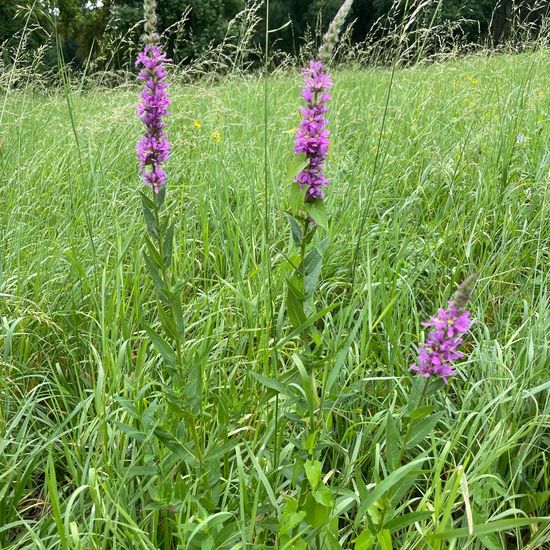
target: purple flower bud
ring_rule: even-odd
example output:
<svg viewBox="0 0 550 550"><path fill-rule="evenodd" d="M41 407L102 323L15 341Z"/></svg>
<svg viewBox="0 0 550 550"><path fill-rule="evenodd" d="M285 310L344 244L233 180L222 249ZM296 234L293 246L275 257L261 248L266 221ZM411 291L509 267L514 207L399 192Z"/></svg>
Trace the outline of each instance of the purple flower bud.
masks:
<svg viewBox="0 0 550 550"><path fill-rule="evenodd" d="M170 103L167 91L168 83L164 80L167 75L164 65L168 60L159 45L148 44L138 56L135 65L141 68L138 78L146 83L140 95L140 101L137 106L137 116L145 126L145 133L137 143L136 150L144 183L158 192L161 186L165 185L166 173L160 166L168 159L170 152L170 145L164 130L165 126L164 117L169 115L168 107Z"/></svg>

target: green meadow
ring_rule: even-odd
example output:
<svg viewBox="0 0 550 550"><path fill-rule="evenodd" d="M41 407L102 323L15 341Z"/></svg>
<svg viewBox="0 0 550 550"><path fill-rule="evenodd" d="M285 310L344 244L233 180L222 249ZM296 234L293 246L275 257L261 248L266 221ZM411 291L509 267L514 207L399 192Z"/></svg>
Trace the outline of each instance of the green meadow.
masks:
<svg viewBox="0 0 550 550"><path fill-rule="evenodd" d="M312 366L303 363L300 335L288 322L284 300L293 240L284 209L292 176L294 130L298 123L300 72L287 70L268 76L238 76L186 85L173 83L168 133L172 144L165 207L175 222L172 274L180 293L184 324L181 366L170 368L156 290L144 261L144 228L135 145L142 128L134 113L140 87L79 89L79 82L68 82L64 90L41 93L21 87L0 97L0 325L0 547L4 549L263 549L549 549L550 539L550 257L550 52L542 50L515 55L483 55L400 69L335 69L330 111L331 150L327 165L328 246L314 298L323 353ZM422 324L450 299L458 284L471 272L479 273L470 307L474 323L465 340L456 375L429 398L429 412L437 411L412 439L400 432L416 376L409 369L427 332Z"/></svg>

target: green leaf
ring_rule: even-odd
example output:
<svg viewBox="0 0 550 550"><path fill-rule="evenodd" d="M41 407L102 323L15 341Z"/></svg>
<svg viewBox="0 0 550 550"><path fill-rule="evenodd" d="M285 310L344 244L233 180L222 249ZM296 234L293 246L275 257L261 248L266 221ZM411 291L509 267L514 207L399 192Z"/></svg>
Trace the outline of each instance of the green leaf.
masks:
<svg viewBox="0 0 550 550"><path fill-rule="evenodd" d="M294 156L292 160L289 164L287 172L287 180L293 180L297 177L299 173L307 167L309 163L309 159L305 153L300 153Z"/></svg>
<svg viewBox="0 0 550 550"><path fill-rule="evenodd" d="M180 291L175 288L171 295L170 302L176 327L176 331L183 341L185 334L185 326L182 306L181 301Z"/></svg>
<svg viewBox="0 0 550 550"><path fill-rule="evenodd" d="M62 515L59 497L62 493L58 488L55 466L51 451L49 452L47 463L47 468L45 477L47 492L50 502L51 510L57 529L61 546L64 550L68 550L69 547L67 541Z"/></svg>
<svg viewBox="0 0 550 550"><path fill-rule="evenodd" d="M200 411L203 393L203 369L199 358L195 358L190 367L188 379L185 389L186 395L190 409L191 414L198 415Z"/></svg>
<svg viewBox="0 0 550 550"><path fill-rule="evenodd" d="M163 245L163 257L164 264L167 268L171 265L171 261L173 249L174 233L175 224L173 221L168 227L164 240Z"/></svg>
<svg viewBox="0 0 550 550"><path fill-rule="evenodd" d="M471 535L475 536L479 536L497 532L506 531L539 523L550 524L550 518L546 517L532 517L530 518L513 518L498 520L484 524L474 525L472 530ZM426 536L432 540L449 540L461 537L466 537L471 536L467 528L458 528Z"/></svg>
<svg viewBox="0 0 550 550"><path fill-rule="evenodd" d="M250 374L263 385L281 394L289 397L293 397L293 395L289 390L288 386L276 380L250 370Z"/></svg>
<svg viewBox="0 0 550 550"><path fill-rule="evenodd" d="M367 530L363 530L359 536L352 541L354 544L354 550L369 550L373 547L375 543L375 539L373 534Z"/></svg>
<svg viewBox="0 0 550 550"><path fill-rule="evenodd" d="M289 212L285 212L286 215L289 222L294 243L298 246L301 246L303 236L301 227L299 223Z"/></svg>
<svg viewBox="0 0 550 550"><path fill-rule="evenodd" d="M306 515L306 512L302 511L298 511L298 501L294 499L288 499L283 509L283 512L279 521L279 535L284 535L299 525Z"/></svg>
<svg viewBox="0 0 550 550"><path fill-rule="evenodd" d="M317 440L318 432L317 430L313 430L308 436L303 444L303 449L308 452L309 455L312 455L316 445Z"/></svg>
<svg viewBox="0 0 550 550"><path fill-rule="evenodd" d="M164 331L166 337L176 341L177 338L177 328L173 318L170 314L170 311L167 311L168 308L160 307L159 306L158 311L159 320Z"/></svg>
<svg viewBox="0 0 550 550"><path fill-rule="evenodd" d="M306 513L305 519L310 526L316 528L324 526L329 521L331 509L317 502L311 493L307 495L303 508Z"/></svg>
<svg viewBox="0 0 550 550"><path fill-rule="evenodd" d="M169 366L173 366L177 362L177 358L175 353L173 349L167 341L165 340L155 331L149 326L145 324L145 329L148 336L151 341L163 359L165 363Z"/></svg>
<svg viewBox="0 0 550 550"><path fill-rule="evenodd" d="M160 212L164 204L166 192L166 187L161 187L158 192L154 194L155 203Z"/></svg>
<svg viewBox="0 0 550 550"><path fill-rule="evenodd" d="M396 485L406 480L409 475L416 475L422 471L415 469L423 462L427 460L426 458L420 458L400 467L379 483L366 495L359 508L356 518L356 524L358 525L365 513L371 506Z"/></svg>
<svg viewBox="0 0 550 550"><path fill-rule="evenodd" d="M442 378L438 377L430 377L424 396L428 397L436 393L446 386Z"/></svg>
<svg viewBox="0 0 550 550"><path fill-rule="evenodd" d="M160 275L157 267L151 258L148 254L144 254L144 259L147 270L153 282L156 291L159 298L163 303L167 304L169 300L167 290L163 281Z"/></svg>
<svg viewBox="0 0 550 550"><path fill-rule="evenodd" d="M322 267L322 256L316 248L313 248L306 256L304 260L304 269L305 273L304 280L304 292L307 300L312 298Z"/></svg>
<svg viewBox="0 0 550 550"><path fill-rule="evenodd" d="M161 268L163 264L161 254L157 248L157 244L156 241L153 241L150 236L146 234L144 238L147 249L150 255L152 261L156 264L157 268Z"/></svg>
<svg viewBox="0 0 550 550"><path fill-rule="evenodd" d="M317 312L306 319L304 323L299 326L294 328L292 332L278 341L271 351L274 352L280 349L289 341L310 328L314 323L328 313L341 305L339 302L333 302L328 306L320 311ZM311 337L316 341L316 336L314 333ZM318 339L320 343L320 338L318 338Z"/></svg>
<svg viewBox="0 0 550 550"><path fill-rule="evenodd" d="M385 307L376 320L374 321L370 330L373 331L376 327L385 317L393 307L399 298L399 294L395 294L389 302Z"/></svg>
<svg viewBox="0 0 550 550"><path fill-rule="evenodd" d="M329 487L325 485L321 485L320 487L312 492L314 499L320 504L329 508L332 508L334 505L334 499Z"/></svg>
<svg viewBox="0 0 550 550"><path fill-rule="evenodd" d="M332 387L336 381L348 355L349 350L353 343L359 330L362 326L366 308L363 308L360 313L356 322L353 328L349 334L344 344L338 353L335 363L328 375L325 390L327 394L330 394Z"/></svg>
<svg viewBox="0 0 550 550"><path fill-rule="evenodd" d="M386 418L386 449L388 465L391 471L395 470L399 465L400 459L401 443L399 431L391 411L388 411Z"/></svg>
<svg viewBox="0 0 550 550"><path fill-rule="evenodd" d="M333 517L330 522L330 524L323 528L323 538L322 540L323 550L343 550L343 546L340 544L338 535L339 533L338 517Z"/></svg>
<svg viewBox="0 0 550 550"><path fill-rule="evenodd" d="M283 546L283 550L306 550L308 549L307 542L300 540L296 540L288 545Z"/></svg>
<svg viewBox="0 0 550 550"><path fill-rule="evenodd" d="M409 396L407 410L408 414L409 414L420 406L421 397L426 386L427 382L426 378L418 376L415 376L413 379Z"/></svg>
<svg viewBox="0 0 550 550"><path fill-rule="evenodd" d="M418 512L413 512L399 516L389 521L384 524L384 528L392 532L402 529L416 522L425 520L431 517L434 513L427 511L416 511Z"/></svg>
<svg viewBox="0 0 550 550"><path fill-rule="evenodd" d="M427 416L432 412L434 407L431 405L421 407L417 408L408 414L409 418L413 420L419 420L426 417Z"/></svg>
<svg viewBox="0 0 550 550"><path fill-rule="evenodd" d="M132 418L137 419L139 418L139 416L134 405L133 404L128 398L122 397L118 397L114 399L115 402L121 405L124 409Z"/></svg>
<svg viewBox="0 0 550 550"><path fill-rule="evenodd" d="M288 208L291 213L297 215L301 213L304 207L305 197L307 190L307 186L301 187L298 182L293 181L290 185L288 200Z"/></svg>
<svg viewBox="0 0 550 550"><path fill-rule="evenodd" d="M131 467L122 468L122 470L126 476L130 477L139 476L156 476L159 472L159 468L156 466L129 466Z"/></svg>
<svg viewBox="0 0 550 550"><path fill-rule="evenodd" d="M299 274L294 274L287 279L287 290L286 303L288 315L293 327L296 328L306 323L307 319L304 308L305 297L301 289L303 285L303 279Z"/></svg>
<svg viewBox="0 0 550 550"><path fill-rule="evenodd" d="M159 441L165 446L175 455L179 458L187 462L191 459L194 459L193 455L188 451L185 448L172 434L162 428L156 427L153 432Z"/></svg>
<svg viewBox="0 0 550 550"><path fill-rule="evenodd" d="M414 424L411 429L410 436L406 444L406 449L411 449L421 442L432 431L444 413L442 411L433 414Z"/></svg>
<svg viewBox="0 0 550 550"><path fill-rule="evenodd" d="M322 464L317 460L308 460L304 463L304 467L306 474L306 476L313 491L317 488L321 479L322 471L321 473Z"/></svg>
<svg viewBox="0 0 550 550"><path fill-rule="evenodd" d="M383 529L383 530L377 533L377 539L380 545L381 550L393 550L391 535L390 531L386 529Z"/></svg>
<svg viewBox="0 0 550 550"><path fill-rule="evenodd" d="M146 224L147 230L151 237L156 240L158 237L158 228L156 218L152 211L157 209L155 205L143 192L140 192L142 203L143 213Z"/></svg>
<svg viewBox="0 0 550 550"><path fill-rule="evenodd" d="M146 440L146 434L134 427L117 421L113 421L113 424L116 426L129 437L140 443Z"/></svg>
<svg viewBox="0 0 550 550"><path fill-rule="evenodd" d="M305 209L308 214L313 218L316 224L324 229L328 229L328 216L325 204L323 199L317 199L313 201L305 203Z"/></svg>

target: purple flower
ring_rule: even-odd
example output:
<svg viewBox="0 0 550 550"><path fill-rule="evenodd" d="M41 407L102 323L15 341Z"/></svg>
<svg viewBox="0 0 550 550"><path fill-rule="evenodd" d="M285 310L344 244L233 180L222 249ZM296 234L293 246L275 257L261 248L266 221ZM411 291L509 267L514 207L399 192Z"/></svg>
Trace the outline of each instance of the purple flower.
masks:
<svg viewBox="0 0 550 550"><path fill-rule="evenodd" d="M136 66L141 68L138 78L146 83L140 95L140 101L137 107L137 115L145 126L145 132L138 142L136 148L137 154L144 183L153 188L156 193L166 183L166 172L160 167L168 159L170 152L170 145L164 130L165 126L164 117L169 115L168 107L170 103L167 91L168 84L165 80L167 73L163 64L168 61L160 45L148 44L138 56L136 62Z"/></svg>
<svg viewBox="0 0 550 550"><path fill-rule="evenodd" d="M427 322L421 324L426 327L430 326L439 331L443 331L447 330L447 334L451 338L462 333L467 332L470 324L469 318L470 314L466 309L458 316L456 306L451 302L449 302L447 310L439 308L437 317L433 317Z"/></svg>
<svg viewBox="0 0 550 550"><path fill-rule="evenodd" d="M324 162L328 154L329 140L329 131L326 127L328 122L324 115L328 112L327 102L331 100L329 92L333 85L330 76L324 72L321 61L310 61L309 67L302 70L304 81L301 96L308 104L300 109L302 119L296 132L294 152L297 155L303 153L308 158L309 164L297 175L296 180L302 188L307 185L306 200L310 201L324 198L323 188L327 185L328 181L323 172Z"/></svg>
<svg viewBox="0 0 550 550"><path fill-rule="evenodd" d="M417 372L422 376L427 378L433 375L441 377L448 384L448 378L456 374L451 363L464 355L457 350L463 341L461 336L469 330L471 323L469 310L459 311L454 302L449 301L447 309L440 308L436 317L432 317L428 322L422 323L426 327L433 327L429 334L426 342L420 345L417 364L411 365L411 369Z"/></svg>

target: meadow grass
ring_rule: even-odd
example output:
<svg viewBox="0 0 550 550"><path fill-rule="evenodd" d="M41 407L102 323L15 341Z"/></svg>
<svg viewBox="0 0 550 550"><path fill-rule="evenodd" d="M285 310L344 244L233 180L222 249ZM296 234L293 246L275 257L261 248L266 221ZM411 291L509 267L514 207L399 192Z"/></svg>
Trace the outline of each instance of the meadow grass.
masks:
<svg viewBox="0 0 550 550"><path fill-rule="evenodd" d="M424 458L428 465L395 503L400 513L430 512L392 531L393 548L535 549L550 544L549 522L491 532L431 537L452 530L491 521L550 515L549 281L550 53L543 51L511 56L483 56L397 70L385 110L391 74L386 70L337 70L330 115L332 147L328 165L330 240L316 298L318 310L329 309L319 323L327 352L314 373L320 387L306 391L296 371L299 340L287 323L283 303L290 237L282 207L287 190L298 104L298 75L272 75L267 87L268 133L264 143L264 82L253 76L171 88L169 187L166 204L176 222L174 273L181 284L186 331L184 352L194 373L172 377L145 331L158 325L155 291L143 262L143 221L134 146L141 129L134 115L138 88L43 94L15 90L0 101L0 180L3 196L0 261L0 548L144 548L279 548L277 530L285 499L295 493L294 466L308 457L301 438L313 394L322 394L326 428L319 438L325 481L334 496L339 548L363 548L355 540L369 521L361 504L386 473L385 419L388 409L398 412L405 407L417 342L423 338L420 323L445 303L466 273L480 273L471 308L475 323L467 342L468 357L449 387L435 398L445 413L428 439L407 451L407 459ZM332 543L307 532L310 548L333 548ZM279 381L274 390L257 379Z"/></svg>

